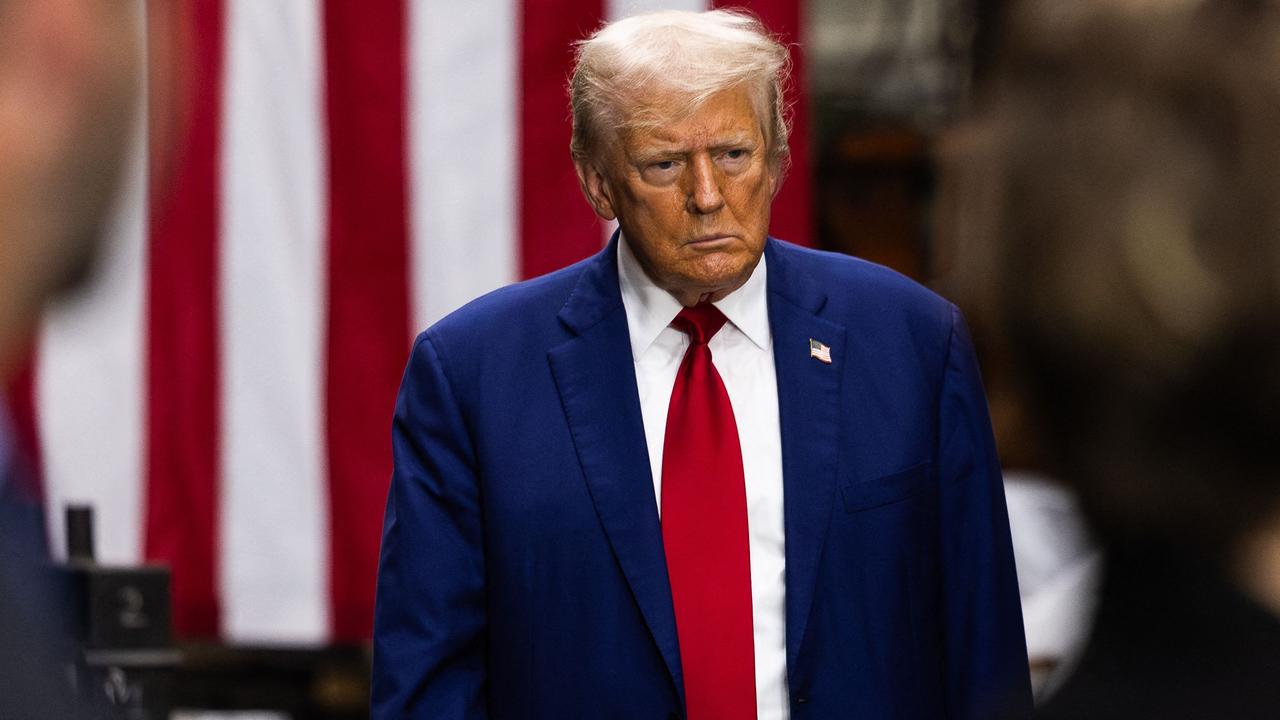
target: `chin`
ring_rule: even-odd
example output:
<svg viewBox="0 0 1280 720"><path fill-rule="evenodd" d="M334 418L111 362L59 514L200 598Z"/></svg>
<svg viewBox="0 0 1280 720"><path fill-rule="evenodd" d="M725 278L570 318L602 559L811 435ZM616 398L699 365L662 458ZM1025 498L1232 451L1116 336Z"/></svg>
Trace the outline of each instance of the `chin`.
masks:
<svg viewBox="0 0 1280 720"><path fill-rule="evenodd" d="M694 272L689 273L687 277L694 284L706 289L706 293L734 286L746 280L753 265L751 256L744 253L736 253L727 257L717 258L711 258Z"/></svg>

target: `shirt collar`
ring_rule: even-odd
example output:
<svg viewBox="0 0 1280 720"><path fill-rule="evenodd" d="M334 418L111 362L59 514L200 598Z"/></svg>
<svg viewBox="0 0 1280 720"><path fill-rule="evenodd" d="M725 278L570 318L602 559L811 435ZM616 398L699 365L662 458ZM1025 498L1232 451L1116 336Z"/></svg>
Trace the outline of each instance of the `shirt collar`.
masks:
<svg viewBox="0 0 1280 720"><path fill-rule="evenodd" d="M626 240L620 232L618 246L618 261L621 293L628 322L633 358L639 358L653 343L679 312L682 306L670 293L656 285L643 269ZM751 275L741 287L713 304L750 340L762 350L769 350L771 346L771 330L769 324L767 306L767 269L763 254Z"/></svg>

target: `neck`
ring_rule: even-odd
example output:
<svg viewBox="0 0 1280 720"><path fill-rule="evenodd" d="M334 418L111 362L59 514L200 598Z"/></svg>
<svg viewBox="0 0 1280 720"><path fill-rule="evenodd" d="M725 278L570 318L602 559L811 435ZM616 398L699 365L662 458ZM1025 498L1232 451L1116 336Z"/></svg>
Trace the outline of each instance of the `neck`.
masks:
<svg viewBox="0 0 1280 720"><path fill-rule="evenodd" d="M703 292L697 291L681 291L677 289L664 287L682 306L691 307L703 302L718 302L741 287L745 282L745 278L732 285L716 290Z"/></svg>
<svg viewBox="0 0 1280 720"><path fill-rule="evenodd" d="M14 355L18 348L21 339L30 333L30 329L26 321L30 316L23 305L7 295L0 297L0 388L3 388L14 368ZM0 284L8 279L0 272Z"/></svg>
<svg viewBox="0 0 1280 720"><path fill-rule="evenodd" d="M37 239L43 237L31 223L21 223L22 214L9 212L0 194L0 387L7 378L12 368L14 354L32 332L34 321L41 309L42 275L38 257L47 247Z"/></svg>

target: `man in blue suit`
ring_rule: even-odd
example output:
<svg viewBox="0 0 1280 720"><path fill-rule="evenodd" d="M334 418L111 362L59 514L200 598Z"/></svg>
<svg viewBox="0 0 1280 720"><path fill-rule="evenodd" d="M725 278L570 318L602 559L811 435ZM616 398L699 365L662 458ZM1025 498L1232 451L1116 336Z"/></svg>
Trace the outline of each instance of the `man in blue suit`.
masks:
<svg viewBox="0 0 1280 720"><path fill-rule="evenodd" d="M416 340L397 403L393 432L395 469L386 514L377 599L372 707L374 718L974 718L1027 709L1031 691L1003 493L982 388L963 320L952 305L888 270L850 258L798 248L768 237L769 207L785 166L787 129L782 108L787 52L749 15L716 11L641 15L606 26L581 45L571 87L574 122L573 154L585 196L600 216L621 227L604 252L566 269L486 295L433 326Z"/></svg>

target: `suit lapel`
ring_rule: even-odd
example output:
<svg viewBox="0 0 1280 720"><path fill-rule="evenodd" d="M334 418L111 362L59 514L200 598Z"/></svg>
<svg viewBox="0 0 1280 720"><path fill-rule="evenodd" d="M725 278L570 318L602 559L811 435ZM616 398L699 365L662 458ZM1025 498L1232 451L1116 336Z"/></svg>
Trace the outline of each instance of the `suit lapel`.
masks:
<svg viewBox="0 0 1280 720"><path fill-rule="evenodd" d="M783 462L785 527L787 660L789 673L794 672L811 608L824 540L829 526L835 485L841 412L839 407L841 367L845 359L845 327L818 316L827 301L824 289L789 262L792 250L771 239L767 246L770 323L773 337L778 389ZM810 356L810 339L829 345L833 362L828 365Z"/></svg>
<svg viewBox="0 0 1280 720"><path fill-rule="evenodd" d="M608 248L587 264L572 296L560 312L560 318L577 336L551 350L548 356L592 500L621 569L683 701L683 689L675 621L634 370L627 321L620 294L616 261L617 235Z"/></svg>

